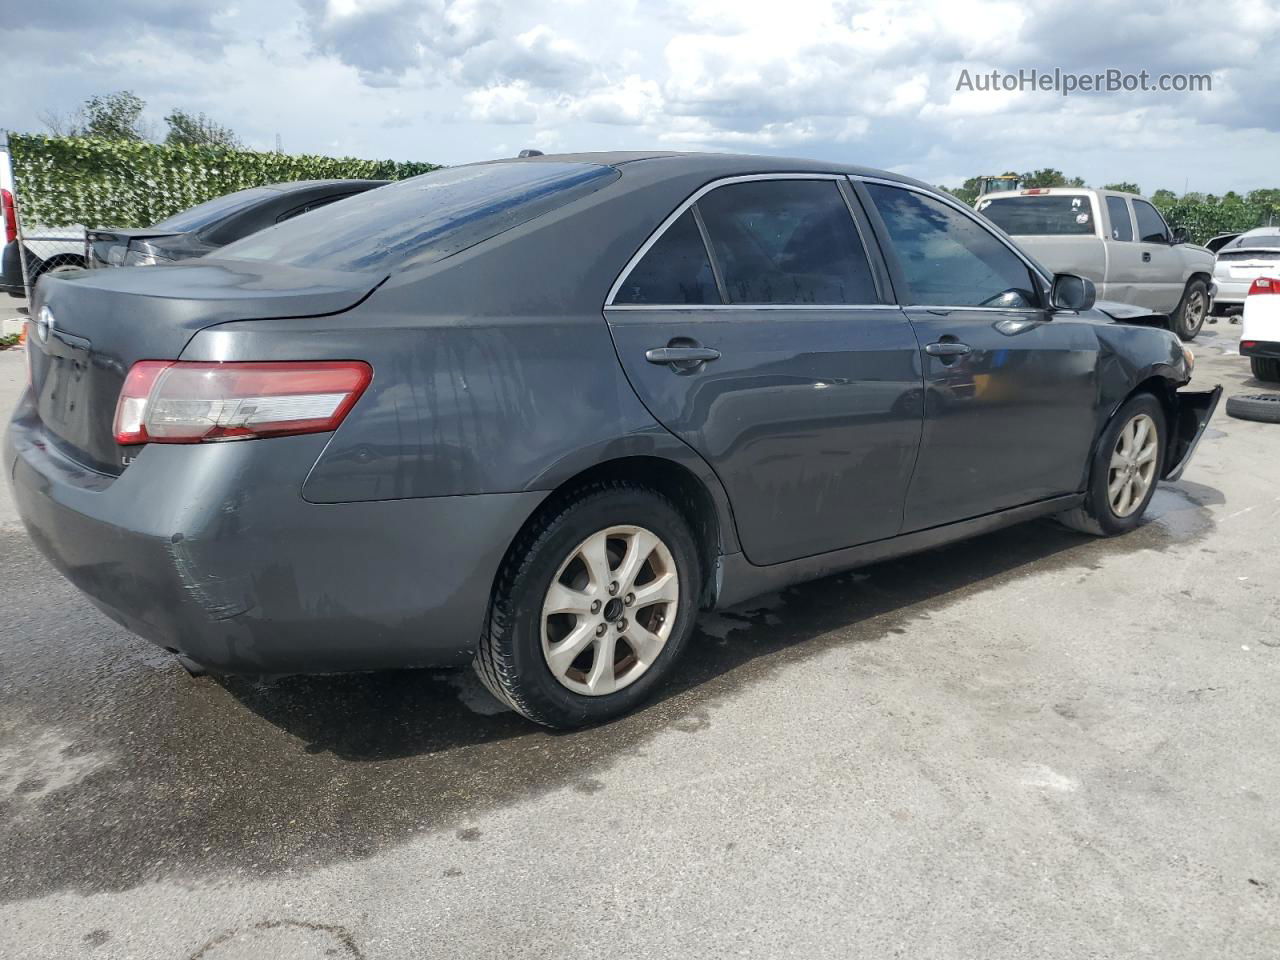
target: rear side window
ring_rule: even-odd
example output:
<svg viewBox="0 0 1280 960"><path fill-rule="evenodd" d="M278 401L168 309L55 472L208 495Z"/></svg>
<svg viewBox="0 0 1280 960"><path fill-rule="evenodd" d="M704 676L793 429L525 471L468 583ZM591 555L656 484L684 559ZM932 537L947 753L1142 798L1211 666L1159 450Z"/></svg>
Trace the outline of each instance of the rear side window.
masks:
<svg viewBox="0 0 1280 960"><path fill-rule="evenodd" d="M1095 233L1091 204L1088 195L1032 195L1000 198L983 201L978 207L979 211L1011 235L1091 235Z"/></svg>
<svg viewBox="0 0 1280 960"><path fill-rule="evenodd" d="M612 302L620 304L704 304L721 302L707 251L691 209L680 216L661 236L630 273Z"/></svg>
<svg viewBox="0 0 1280 960"><path fill-rule="evenodd" d="M511 229L594 191L618 178L618 170L597 164L564 162L518 161L447 168L374 189L266 229L220 250L218 258L272 261L288 265L342 271L387 271L406 264L436 261Z"/></svg>
<svg viewBox="0 0 1280 960"><path fill-rule="evenodd" d="M908 284L912 303L943 306L1007 306L1038 307L1040 300L1028 266L988 229L938 200L912 191L878 184L866 184L876 208L884 222Z"/></svg>
<svg viewBox="0 0 1280 960"><path fill-rule="evenodd" d="M1112 196L1106 196L1106 202L1111 228L1111 239L1121 241L1132 241L1133 237L1132 225L1127 203L1124 198Z"/></svg>
<svg viewBox="0 0 1280 960"><path fill-rule="evenodd" d="M1167 228L1159 213L1147 201L1133 200L1133 206L1137 224L1138 233L1143 242L1165 243L1169 242L1169 236Z"/></svg>
<svg viewBox="0 0 1280 960"><path fill-rule="evenodd" d="M713 190L697 202L731 304L874 304L879 302L866 252L851 214L834 180L784 180L735 183Z"/></svg>

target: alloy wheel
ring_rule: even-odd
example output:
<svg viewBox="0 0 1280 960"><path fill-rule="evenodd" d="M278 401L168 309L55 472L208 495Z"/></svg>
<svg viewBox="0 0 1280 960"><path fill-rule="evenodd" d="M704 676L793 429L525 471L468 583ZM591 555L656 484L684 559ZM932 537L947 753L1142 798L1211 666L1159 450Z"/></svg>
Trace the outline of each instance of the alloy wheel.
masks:
<svg viewBox="0 0 1280 960"><path fill-rule="evenodd" d="M541 614L543 655L552 675L567 689L584 696L604 696L630 685L650 668L662 652L674 626L679 601L679 576L671 550L657 535L640 526L622 525L606 528L586 538L567 556L547 590Z"/></svg>
<svg viewBox="0 0 1280 960"><path fill-rule="evenodd" d="M1108 477L1108 499L1112 511L1119 519L1133 514L1143 503L1149 490L1155 481L1157 455L1159 450L1159 439L1155 421L1146 414L1138 414L1129 421L1120 432L1112 455Z"/></svg>

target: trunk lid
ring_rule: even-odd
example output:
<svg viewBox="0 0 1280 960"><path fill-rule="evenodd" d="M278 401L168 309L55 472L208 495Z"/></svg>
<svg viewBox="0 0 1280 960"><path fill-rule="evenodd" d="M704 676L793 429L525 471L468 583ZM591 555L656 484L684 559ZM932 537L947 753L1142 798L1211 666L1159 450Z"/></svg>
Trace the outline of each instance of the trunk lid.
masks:
<svg viewBox="0 0 1280 960"><path fill-rule="evenodd" d="M116 475L123 471L134 449L115 444L113 426L116 405L126 374L135 361L177 359L193 335L206 327L230 321L328 315L345 311L364 299L383 279L382 275L335 273L240 261L199 259L170 265L83 272L42 278L33 312L33 328L28 339L33 392L38 412L51 442L78 462L98 472Z"/></svg>
<svg viewBox="0 0 1280 960"><path fill-rule="evenodd" d="M173 231L157 230L150 228L136 228L132 229L115 228L111 229L96 229L86 231L86 262L91 267L122 266L131 241L179 235Z"/></svg>

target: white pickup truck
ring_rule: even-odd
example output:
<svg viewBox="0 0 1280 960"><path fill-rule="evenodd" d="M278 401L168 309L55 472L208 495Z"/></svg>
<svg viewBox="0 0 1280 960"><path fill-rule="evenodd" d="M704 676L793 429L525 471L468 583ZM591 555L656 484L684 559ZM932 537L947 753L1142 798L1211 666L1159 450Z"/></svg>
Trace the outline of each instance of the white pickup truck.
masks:
<svg viewBox="0 0 1280 960"><path fill-rule="evenodd" d="M1053 273L1069 273L1089 278L1097 284L1099 298L1138 306L1170 317L1170 327L1183 341L1195 338L1211 308L1214 255L1207 248L1188 243L1184 230L1171 230L1153 204L1137 195L1105 190L1061 187L990 193L979 198L975 208L1011 236L1017 244Z"/></svg>

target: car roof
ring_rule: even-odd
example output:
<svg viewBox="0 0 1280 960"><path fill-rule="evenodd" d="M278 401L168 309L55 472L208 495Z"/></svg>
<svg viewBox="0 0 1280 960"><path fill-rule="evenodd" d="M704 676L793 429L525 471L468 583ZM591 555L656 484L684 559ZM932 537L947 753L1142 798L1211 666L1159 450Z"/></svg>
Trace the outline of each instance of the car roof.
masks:
<svg viewBox="0 0 1280 960"><path fill-rule="evenodd" d="M1280 234L1280 226L1267 226L1250 229L1239 234L1240 238L1254 236L1268 236Z"/></svg>
<svg viewBox="0 0 1280 960"><path fill-rule="evenodd" d="M648 167L668 168L672 177L704 172L719 177L790 172L840 174L886 179L927 188L932 192L940 192L937 187L897 173L864 166L839 162L776 156L728 153L654 151L612 151L551 154L532 157L494 160L486 163L591 163L625 169L627 165L643 163Z"/></svg>
<svg viewBox="0 0 1280 960"><path fill-rule="evenodd" d="M282 192L339 185L382 185L391 181L383 180L337 178L333 179L302 180L276 183L263 185L263 188Z"/></svg>

